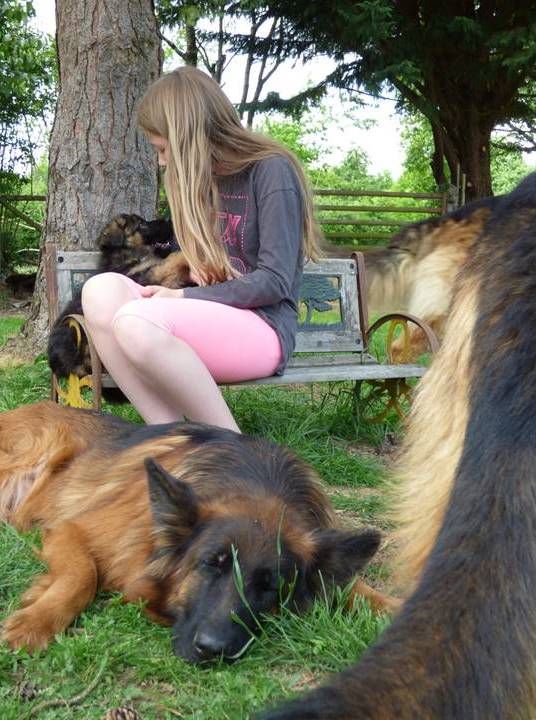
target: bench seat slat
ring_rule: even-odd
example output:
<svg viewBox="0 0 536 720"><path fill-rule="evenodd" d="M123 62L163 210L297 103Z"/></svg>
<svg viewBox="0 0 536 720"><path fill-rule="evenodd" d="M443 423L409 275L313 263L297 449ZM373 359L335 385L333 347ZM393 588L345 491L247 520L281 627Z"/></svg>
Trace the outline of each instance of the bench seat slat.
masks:
<svg viewBox="0 0 536 720"><path fill-rule="evenodd" d="M288 367L282 376L275 376L237 383L228 383L234 386L261 385L279 385L298 384L316 382L343 381L374 380L413 378L421 377L427 368L419 365L371 365L352 364L348 365L321 366L305 368L301 367Z"/></svg>

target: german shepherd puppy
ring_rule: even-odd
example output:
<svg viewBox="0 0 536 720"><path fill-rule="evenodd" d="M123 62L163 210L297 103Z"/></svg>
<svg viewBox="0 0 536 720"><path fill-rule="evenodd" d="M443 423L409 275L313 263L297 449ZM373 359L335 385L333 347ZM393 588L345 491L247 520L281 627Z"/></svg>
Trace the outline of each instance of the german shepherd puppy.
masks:
<svg viewBox="0 0 536 720"><path fill-rule="evenodd" d="M303 698L262 716L264 720L394 720L523 720L534 717L536 702L536 173L527 177L511 194L502 198L484 229L483 238L459 279L443 345L419 387L400 464L399 517L403 547L401 563L415 589L393 623L357 665Z"/></svg>
<svg viewBox="0 0 536 720"><path fill-rule="evenodd" d="M190 280L188 266L173 235L171 223L164 219L147 221L135 214L121 214L112 219L100 233L97 244L101 254L98 272L117 272L125 275L142 285L157 284L172 288L179 288L194 284ZM82 314L81 291L78 291L74 298L66 307L62 308L50 331L47 350L49 365L57 377L67 377L72 373L82 378L91 372L91 366L88 347L84 341L78 346L76 332L65 323L66 316L73 314Z"/></svg>
<svg viewBox="0 0 536 720"><path fill-rule="evenodd" d="M200 662L220 657L235 659L249 645L259 614L276 612L280 601L289 599L301 611L319 591L322 579L346 585L376 552L381 538L376 530L348 531L337 528L332 510L313 469L288 450L264 440L213 427L187 423L147 426L133 425L112 416L64 407L46 401L0 414L0 517L22 531L38 524L43 530L42 558L48 565L48 572L37 578L23 597L22 606L4 621L2 637L13 648L44 649L57 633L63 631L93 599L98 589L122 592L127 601L145 600L147 613L156 620L173 626L173 652L190 662ZM377 608L389 607L389 601L357 580L354 593L367 596ZM237 567L242 580L241 587L236 582Z"/></svg>

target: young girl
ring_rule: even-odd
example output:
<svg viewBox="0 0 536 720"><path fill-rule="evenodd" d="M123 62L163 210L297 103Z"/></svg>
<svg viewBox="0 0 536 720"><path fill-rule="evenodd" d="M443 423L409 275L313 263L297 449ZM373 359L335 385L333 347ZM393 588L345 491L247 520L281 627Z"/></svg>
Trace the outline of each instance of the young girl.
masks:
<svg viewBox="0 0 536 720"><path fill-rule="evenodd" d="M194 67L181 67L154 82L140 102L138 122L157 151L159 165L165 167L164 183L175 234L191 269L191 278L200 285L179 290L156 286L142 287L120 273L101 273L86 282L82 295L83 311L99 356L115 381L148 423L164 423L184 418L239 430L216 383L253 379L282 372L293 350L297 325L297 304L304 259L317 257L317 227L313 218L311 195L302 169L294 156L277 142L242 127L235 110L215 81Z"/></svg>

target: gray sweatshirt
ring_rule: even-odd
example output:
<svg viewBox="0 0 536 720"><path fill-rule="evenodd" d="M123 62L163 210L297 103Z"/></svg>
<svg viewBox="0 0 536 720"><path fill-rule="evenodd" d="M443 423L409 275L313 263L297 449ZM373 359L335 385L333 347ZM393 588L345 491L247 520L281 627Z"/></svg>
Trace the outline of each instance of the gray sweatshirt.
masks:
<svg viewBox="0 0 536 720"><path fill-rule="evenodd" d="M238 175L219 178L221 237L226 246L232 265L242 273L241 277L206 287L185 288L183 297L208 300L254 311L274 329L281 342L283 361L275 372L282 373L294 348L297 325L297 310L302 273L303 201L301 186L292 166L286 158L276 155L258 162Z"/></svg>

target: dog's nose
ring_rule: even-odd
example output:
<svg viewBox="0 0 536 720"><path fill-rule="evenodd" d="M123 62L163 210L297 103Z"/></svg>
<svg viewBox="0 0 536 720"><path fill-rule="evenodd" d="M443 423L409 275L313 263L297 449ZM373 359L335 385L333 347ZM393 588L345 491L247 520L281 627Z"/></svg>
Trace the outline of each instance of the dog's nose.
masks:
<svg viewBox="0 0 536 720"><path fill-rule="evenodd" d="M196 651L201 658L208 659L222 654L225 648L225 642L220 638L208 632L197 632L194 638L194 642L193 643Z"/></svg>

